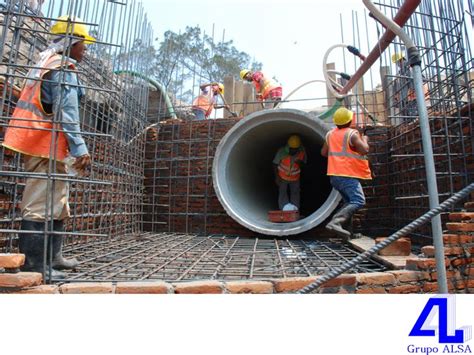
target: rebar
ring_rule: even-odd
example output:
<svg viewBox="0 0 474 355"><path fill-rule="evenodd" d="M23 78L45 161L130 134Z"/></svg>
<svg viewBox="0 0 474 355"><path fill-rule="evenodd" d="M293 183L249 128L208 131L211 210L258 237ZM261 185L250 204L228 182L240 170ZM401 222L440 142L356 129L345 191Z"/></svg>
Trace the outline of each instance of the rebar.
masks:
<svg viewBox="0 0 474 355"><path fill-rule="evenodd" d="M50 182L47 205L52 207L54 184L59 181L67 181L71 187L70 198L71 216L66 227L67 243L92 240L98 236L137 234L142 231L145 139L143 131L147 124L146 116L149 88L145 80L131 76L114 74L115 70L136 71L146 74L146 58L136 46L138 42L144 46L150 46L153 40L153 33L141 6L135 0L122 3L97 0L73 1L48 1L34 9L25 1L0 1L1 28L0 45L0 57L2 61L0 83L0 103L2 110L0 121L0 141L9 122L28 70L35 65L38 53L47 47L50 27L60 15L75 15L87 24L92 35L97 38L97 43L90 46L88 53L77 69L81 84L86 93L80 108L81 120L81 131L92 158L91 170L87 176L73 176L55 173L56 157L51 155L49 171L45 173L34 174L35 178L46 179ZM0 147L0 196L3 203L0 207L0 237L5 253L14 251L19 225L20 215L19 206L26 178L33 177L33 173L24 173L21 155ZM54 122L60 123L59 115L55 114ZM68 69L60 68L64 74ZM50 219L48 210L46 220ZM133 140L133 145L126 144ZM54 234L50 231L45 234Z"/></svg>
<svg viewBox="0 0 474 355"><path fill-rule="evenodd" d="M65 252L80 258L81 262L76 272L69 272L65 282L94 281L135 281L152 280L181 281L198 279L229 280L250 279L254 280L287 277L302 277L319 275L329 270L333 270L344 262L353 258L361 253L356 252L336 239L323 241L276 239L244 238L237 236L213 234L207 236L195 234L173 233L164 232L156 234L147 233L137 237L113 238L105 242L99 239L85 244L70 245ZM387 269L375 260L367 260L349 272L378 272Z"/></svg>
<svg viewBox="0 0 474 355"><path fill-rule="evenodd" d="M338 276L356 266L366 259L371 257L398 239L408 234L413 230L424 224L429 223L433 217L446 210L469 195L474 189L474 183L472 183L455 194L435 208L429 211L403 228L353 259L347 262L322 276L312 283L298 291L298 293L310 293L326 282Z"/></svg>

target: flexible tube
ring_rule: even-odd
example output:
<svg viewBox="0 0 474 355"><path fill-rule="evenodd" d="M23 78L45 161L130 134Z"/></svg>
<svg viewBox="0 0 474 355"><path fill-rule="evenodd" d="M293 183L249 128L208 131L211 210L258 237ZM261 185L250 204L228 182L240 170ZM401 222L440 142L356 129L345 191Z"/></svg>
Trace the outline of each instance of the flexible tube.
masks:
<svg viewBox="0 0 474 355"><path fill-rule="evenodd" d="M120 70L113 72L116 74L127 74L133 76L138 77L146 81L152 85L158 90L161 92L162 97L164 97L165 103L167 107L168 111L171 116L172 119L177 119L177 117L174 108L168 95L165 89L162 84L157 81L142 74L134 71L128 70Z"/></svg>

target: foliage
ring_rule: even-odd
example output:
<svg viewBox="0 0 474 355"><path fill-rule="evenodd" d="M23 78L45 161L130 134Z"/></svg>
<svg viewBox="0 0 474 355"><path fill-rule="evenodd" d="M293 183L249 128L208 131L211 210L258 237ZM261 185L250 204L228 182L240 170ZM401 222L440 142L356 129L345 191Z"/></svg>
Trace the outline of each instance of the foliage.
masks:
<svg viewBox="0 0 474 355"><path fill-rule="evenodd" d="M146 63L144 68L139 68L141 72L144 72L164 85L168 91L174 93L181 101L189 101L193 95L192 88L200 84L208 82L223 82L224 76L233 76L238 79L241 68L249 68L253 70L261 69L261 63L253 61L247 53L237 50L232 40L215 43L213 38L202 32L198 25L194 27L186 27L185 31L181 33L170 31L165 32L163 38L156 47L152 46L145 46L138 40L127 54L127 60L132 60L141 56L140 63Z"/></svg>

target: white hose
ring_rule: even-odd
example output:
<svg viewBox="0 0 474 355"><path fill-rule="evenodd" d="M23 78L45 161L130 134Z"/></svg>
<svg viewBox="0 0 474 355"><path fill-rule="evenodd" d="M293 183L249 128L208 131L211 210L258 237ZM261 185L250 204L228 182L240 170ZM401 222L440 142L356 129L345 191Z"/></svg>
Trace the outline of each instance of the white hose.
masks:
<svg viewBox="0 0 474 355"><path fill-rule="evenodd" d="M347 45L343 44L338 44L331 46L326 52L323 59L323 73L326 83L327 87L332 94L337 98L341 99L344 98L350 94L342 94L336 91L332 85L329 83L334 83L334 79L331 79L328 74L327 65L327 60L330 53L333 49L342 47L343 48L347 48ZM337 86L340 87L340 86L337 82Z"/></svg>
<svg viewBox="0 0 474 355"><path fill-rule="evenodd" d="M313 83L321 83L325 84L327 83L323 80L319 79L315 79L315 80L308 81L302 84L289 93L284 99L275 106L275 108L278 108L282 102L286 101L295 93L305 86L310 84Z"/></svg>

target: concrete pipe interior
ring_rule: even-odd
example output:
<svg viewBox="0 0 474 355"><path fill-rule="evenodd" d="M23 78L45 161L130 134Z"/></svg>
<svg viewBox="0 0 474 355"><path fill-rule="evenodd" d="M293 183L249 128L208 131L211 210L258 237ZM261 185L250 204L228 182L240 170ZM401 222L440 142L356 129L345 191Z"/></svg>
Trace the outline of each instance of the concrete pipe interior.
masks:
<svg viewBox="0 0 474 355"><path fill-rule="evenodd" d="M213 178L217 196L229 215L239 223L249 229L262 234L282 236L300 234L321 224L337 206L340 198L339 194L331 188L326 172L327 161L319 154L329 127L316 117L301 111L292 109L277 109L257 112L243 119L228 132L217 147L213 168ZM275 183L272 161L278 149L286 144L290 134L299 134L307 153L308 163L303 167L301 182L301 201L300 214L304 217L298 221L290 223L273 223L267 220L268 211L278 209L278 189Z"/></svg>

